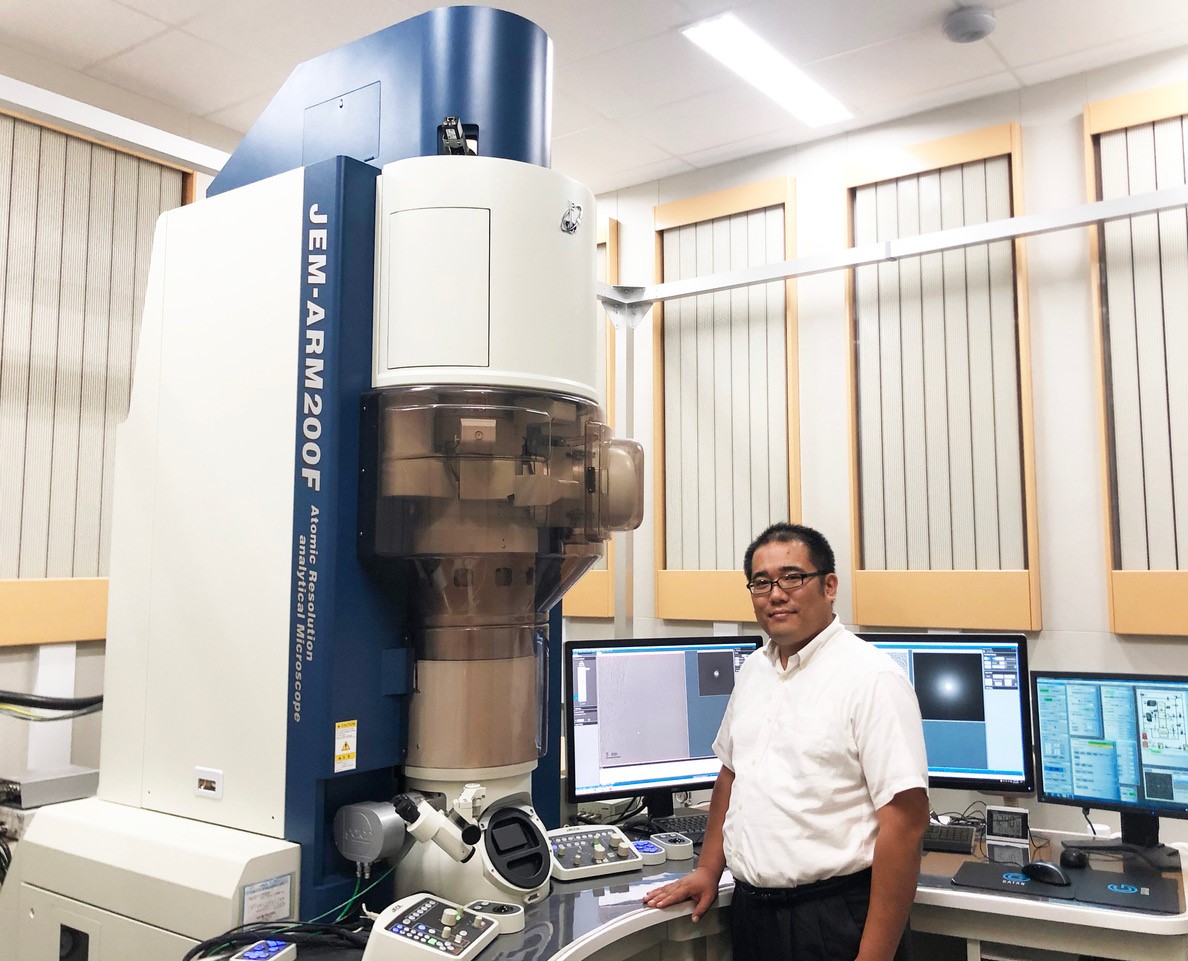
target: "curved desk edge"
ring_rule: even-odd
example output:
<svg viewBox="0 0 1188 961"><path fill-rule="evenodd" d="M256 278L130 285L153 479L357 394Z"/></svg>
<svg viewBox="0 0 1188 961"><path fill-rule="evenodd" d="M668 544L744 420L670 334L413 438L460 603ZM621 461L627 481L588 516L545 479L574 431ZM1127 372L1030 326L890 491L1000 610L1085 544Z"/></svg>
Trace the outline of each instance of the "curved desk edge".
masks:
<svg viewBox="0 0 1188 961"><path fill-rule="evenodd" d="M977 912L1103 928L1169 936L1188 934L1188 912L1174 915L1157 914L1067 901L1046 900L952 887L921 886L917 888L915 904L961 909Z"/></svg>
<svg viewBox="0 0 1188 961"><path fill-rule="evenodd" d="M688 901L662 909L640 907L600 925L575 940L552 956L548 961L583 961L603 949L633 934L689 917L693 909L693 902ZM733 892L733 883L720 887L718 898L711 907L710 912L729 906ZM695 922L689 921L684 923L688 930L672 940L687 940L697 936ZM703 924L707 918L703 917L697 924Z"/></svg>

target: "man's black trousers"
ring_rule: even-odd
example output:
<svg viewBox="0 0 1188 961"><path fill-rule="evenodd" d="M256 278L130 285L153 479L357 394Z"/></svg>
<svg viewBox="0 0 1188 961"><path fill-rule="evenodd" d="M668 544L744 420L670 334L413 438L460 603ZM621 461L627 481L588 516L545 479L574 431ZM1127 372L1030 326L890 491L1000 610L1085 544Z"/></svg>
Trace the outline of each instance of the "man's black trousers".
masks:
<svg viewBox="0 0 1188 961"><path fill-rule="evenodd" d="M857 954L869 907L871 871L867 870L852 875L820 881L790 889L756 888L736 878L731 911L733 961L853 961ZM894 961L910 961L909 932L904 930Z"/></svg>

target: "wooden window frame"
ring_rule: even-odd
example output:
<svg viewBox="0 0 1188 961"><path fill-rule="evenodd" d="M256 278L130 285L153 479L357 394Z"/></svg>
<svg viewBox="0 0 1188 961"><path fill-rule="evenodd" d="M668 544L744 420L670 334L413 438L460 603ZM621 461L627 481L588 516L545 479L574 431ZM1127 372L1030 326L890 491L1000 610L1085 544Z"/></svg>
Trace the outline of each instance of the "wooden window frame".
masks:
<svg viewBox="0 0 1188 961"><path fill-rule="evenodd" d="M59 578L37 579L0 579L0 647L62 643L106 639L106 628L108 578Z"/></svg>
<svg viewBox="0 0 1188 961"><path fill-rule="evenodd" d="M606 541L606 568L588 570L564 596L562 609L564 617L613 618L615 614L614 585L614 545L612 537ZM598 225L597 246L605 249L606 276L602 280L613 286L619 283L620 256L619 239L619 222L611 217ZM604 323L606 351L605 416L607 424L615 425L616 354L615 349L615 329L608 316Z"/></svg>
<svg viewBox="0 0 1188 961"><path fill-rule="evenodd" d="M1109 429L1110 387L1106 374L1106 346L1102 322L1101 274L1100 257L1103 230L1100 225L1089 228L1089 253L1095 353L1098 375L1098 405L1100 468L1104 479L1103 516L1106 546L1105 560L1110 631L1119 634L1188 636L1188 570L1118 570L1114 563L1118 553L1113 521L1112 455ZM1087 201L1097 201L1097 163L1096 136L1133 126L1188 115L1188 82L1087 104L1083 117Z"/></svg>
<svg viewBox="0 0 1188 961"><path fill-rule="evenodd" d="M1038 630L1041 626L1041 607L1029 317L1027 303L1027 273L1024 240L1014 239L1023 484L1024 533L1027 567L1021 570L968 570L900 571L866 570L859 567L862 550L858 449L859 442L856 358L854 348L849 350L851 530L853 621L856 625L995 630ZM874 163L852 168L847 175L847 243L853 248L854 189L879 182L1004 155L1010 156L1012 217L1023 214L1021 136L1018 124L1007 124L897 150ZM857 342L857 306L854 299L856 273L851 267L847 281L847 314L851 346Z"/></svg>
<svg viewBox="0 0 1188 961"><path fill-rule="evenodd" d="M653 372L655 457L654 472L655 617L662 619L735 622L755 622L755 614L740 567L728 570L671 570L666 567L665 445L663 304L657 303L654 309L654 368ZM663 231L670 229L775 206L784 208L784 260L795 258L795 182L790 176L770 179L654 207L655 259L654 275L658 284L663 281ZM798 390L787 389L788 518L796 523L801 516L801 486ZM785 283L785 364L789 381L799 384L796 288L794 279L786 279Z"/></svg>
<svg viewBox="0 0 1188 961"><path fill-rule="evenodd" d="M0 578L0 648L86 641L106 640L108 579L104 577L83 578ZM0 109L1 115L182 172L183 206L195 200L195 174L192 170L153 156L100 140L95 137L10 110Z"/></svg>

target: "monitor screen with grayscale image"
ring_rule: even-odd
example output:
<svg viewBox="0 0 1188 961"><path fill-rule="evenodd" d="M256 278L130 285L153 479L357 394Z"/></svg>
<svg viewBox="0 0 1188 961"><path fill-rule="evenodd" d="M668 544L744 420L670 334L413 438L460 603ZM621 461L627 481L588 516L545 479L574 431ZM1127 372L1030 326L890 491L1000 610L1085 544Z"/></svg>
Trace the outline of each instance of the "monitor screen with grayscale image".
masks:
<svg viewBox="0 0 1188 961"><path fill-rule="evenodd" d="M672 794L711 788L721 765L711 749L743 661L761 645L758 636L701 637L638 639L572 643L565 645L568 700L565 718L569 800L575 803L600 799L642 797L653 817L672 814Z"/></svg>

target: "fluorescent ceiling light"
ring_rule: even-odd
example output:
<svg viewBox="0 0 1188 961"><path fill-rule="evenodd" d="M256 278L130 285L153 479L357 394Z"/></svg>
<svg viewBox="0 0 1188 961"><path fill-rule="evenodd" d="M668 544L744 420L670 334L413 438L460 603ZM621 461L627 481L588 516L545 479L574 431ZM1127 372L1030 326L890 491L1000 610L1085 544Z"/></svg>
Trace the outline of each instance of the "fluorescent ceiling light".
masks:
<svg viewBox="0 0 1188 961"><path fill-rule="evenodd" d="M693 25L681 31L685 36L772 99L807 125L813 127L851 118L852 114L834 97L739 20L735 15L728 13Z"/></svg>

